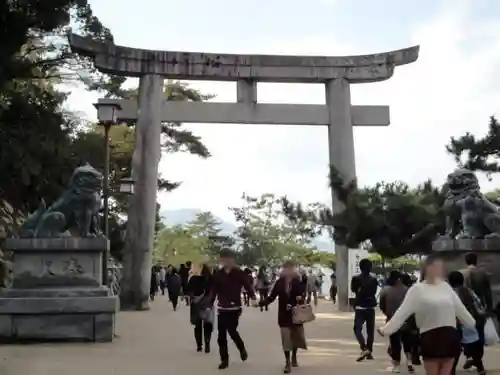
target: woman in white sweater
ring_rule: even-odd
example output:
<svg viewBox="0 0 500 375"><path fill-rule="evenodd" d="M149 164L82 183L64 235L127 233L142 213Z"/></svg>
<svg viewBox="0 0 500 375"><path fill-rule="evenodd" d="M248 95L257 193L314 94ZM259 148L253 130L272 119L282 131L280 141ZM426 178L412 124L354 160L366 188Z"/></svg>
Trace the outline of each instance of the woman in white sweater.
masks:
<svg viewBox="0 0 500 375"><path fill-rule="evenodd" d="M393 316L384 326L379 329L379 334L389 336L398 330L412 314L415 314L415 319L421 335L421 349L426 375L450 375L455 357L459 355L461 350L460 335L457 329L457 318L464 326L475 327L475 321L451 287L443 278L444 271L442 260L431 256L426 259L424 266L424 280L410 288L402 304Z"/></svg>

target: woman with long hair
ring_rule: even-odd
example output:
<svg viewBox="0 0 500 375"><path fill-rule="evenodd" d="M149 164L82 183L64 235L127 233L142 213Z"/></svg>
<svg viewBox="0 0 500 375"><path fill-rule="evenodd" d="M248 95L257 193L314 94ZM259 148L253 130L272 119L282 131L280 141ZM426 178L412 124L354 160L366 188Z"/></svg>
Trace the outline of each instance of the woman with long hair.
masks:
<svg viewBox="0 0 500 375"><path fill-rule="evenodd" d="M185 292L190 304L190 320L194 327L194 335L198 353L203 350L203 343L205 346L205 353L210 353L210 343L213 330L214 314L214 309L210 299L210 289L212 285L212 273L207 264L193 264L191 268L189 279L187 283Z"/></svg>
<svg viewBox="0 0 500 375"><path fill-rule="evenodd" d="M261 266L258 271L256 278L256 289L258 290L260 298L260 301L264 301L267 297L269 292L270 282L269 276L267 270L265 266ZM267 312L268 308L266 304L262 304L260 308L260 311L266 310Z"/></svg>
<svg viewBox="0 0 500 375"><path fill-rule="evenodd" d="M465 327L475 327L475 320L448 283L444 279L443 261L436 257L430 256L425 259L424 270L424 280L409 289L401 305L389 321L378 330L380 334L390 336L399 330L411 315L415 314L416 323L420 331L421 338L420 342L426 375L450 375L453 367L455 357L461 353L460 333L457 329L457 318Z"/></svg>
<svg viewBox="0 0 500 375"><path fill-rule="evenodd" d="M302 324L294 324L293 319L293 307L303 303L304 287L296 270L295 265L292 261L288 261L283 264L283 269L281 275L274 285L268 297L260 301L260 306L266 306L278 298L278 324L280 328L282 345L285 357L285 362L284 373L290 373L292 368L298 366L297 357L297 353L298 349L307 349L305 337L304 329Z"/></svg>

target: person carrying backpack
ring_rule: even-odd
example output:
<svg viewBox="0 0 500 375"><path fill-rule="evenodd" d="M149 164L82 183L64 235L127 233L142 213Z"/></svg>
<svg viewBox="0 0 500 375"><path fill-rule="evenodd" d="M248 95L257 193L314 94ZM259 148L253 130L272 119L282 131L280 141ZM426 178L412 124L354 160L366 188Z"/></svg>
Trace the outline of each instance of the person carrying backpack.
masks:
<svg viewBox="0 0 500 375"><path fill-rule="evenodd" d="M450 285L455 291L466 308L476 321L476 328L468 328L459 323L458 324L462 336L461 341L463 352L467 359L464 364L463 368L467 370L475 366L479 375L484 375L486 373L482 359L484 354L484 349L485 343L479 332L484 329L485 319L485 308L480 299L474 291L465 285L465 276L459 271L454 271L449 274L448 279ZM455 360L452 372L454 374L459 359L459 355Z"/></svg>

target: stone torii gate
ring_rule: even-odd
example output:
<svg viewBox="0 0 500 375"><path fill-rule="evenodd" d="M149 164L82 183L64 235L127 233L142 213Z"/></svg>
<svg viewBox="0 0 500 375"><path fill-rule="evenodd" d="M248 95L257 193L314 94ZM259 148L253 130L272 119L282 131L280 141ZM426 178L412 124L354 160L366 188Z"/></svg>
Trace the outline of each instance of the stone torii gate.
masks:
<svg viewBox="0 0 500 375"><path fill-rule="evenodd" d="M130 275L124 281L122 303L138 308L147 307L148 300L156 202L156 193L160 148L161 122L226 123L306 125L328 125L329 160L347 181L356 178L353 132L353 126L386 126L390 123L388 106L351 106L350 84L378 82L391 78L396 67L416 61L419 53L418 46L385 53L343 57L262 55L240 55L160 51L131 48L97 41L71 34L69 40L73 51L93 58L96 68L104 73L140 78L138 102L129 100L100 100L101 103L114 103L120 106L118 118L122 120L137 120L135 145L132 166L133 175L136 182L129 213L124 266L124 275ZM163 100L163 83L165 78L184 80L237 81L237 103L222 103L176 102ZM282 104L261 104L257 102L257 81L264 82L307 83L324 83L326 91L326 105ZM346 247L336 245L339 304L341 310L347 309L348 293L348 251ZM344 209L332 191L333 211L338 212Z"/></svg>

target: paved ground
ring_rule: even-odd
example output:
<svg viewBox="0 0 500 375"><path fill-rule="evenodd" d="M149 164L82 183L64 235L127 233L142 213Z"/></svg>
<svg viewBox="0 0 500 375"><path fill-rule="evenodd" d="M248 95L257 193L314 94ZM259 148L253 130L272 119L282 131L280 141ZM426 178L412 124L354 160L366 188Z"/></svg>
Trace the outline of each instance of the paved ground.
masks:
<svg viewBox="0 0 500 375"><path fill-rule="evenodd" d="M173 312L165 297L159 297L152 305L152 310L148 312L121 313L118 318L118 338L111 344L65 344L4 346L0 347L0 375L101 375L105 374L134 375L150 374L159 375L181 375L185 374L200 375L219 374L217 348L214 336L212 354L196 353L186 307L182 306L179 311ZM322 302L318 309L317 320L306 327L309 350L299 353L300 368L293 370L297 374L313 373L317 375L348 374L357 375L384 373L389 363L385 352L386 344L384 338L377 338L375 353L376 360L363 363L354 363L359 350L352 334L352 314L339 313L327 302ZM274 306L271 311L262 313L252 308L246 308L241 320L241 333L246 342L250 357L246 363L241 363L233 348L230 368L223 373L234 375L269 375L281 374L283 361L276 319L276 311ZM488 349L485 362L491 374L500 374L500 345ZM416 373L424 373L419 368Z"/></svg>

